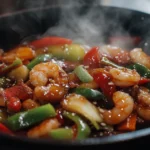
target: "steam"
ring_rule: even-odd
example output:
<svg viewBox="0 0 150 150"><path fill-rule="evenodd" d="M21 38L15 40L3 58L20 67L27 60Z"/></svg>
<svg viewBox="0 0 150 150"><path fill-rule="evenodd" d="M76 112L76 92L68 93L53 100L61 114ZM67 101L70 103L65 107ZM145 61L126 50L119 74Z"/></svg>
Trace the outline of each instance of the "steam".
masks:
<svg viewBox="0 0 150 150"><path fill-rule="evenodd" d="M132 20L130 11L122 11L114 12L118 10L112 9L109 7L103 10L103 7L99 7L101 3L100 0L62 0L38 0L34 1L34 0L28 1L30 0L24 1L18 0L18 7L21 8L21 4L23 9L14 15L4 23L5 23L1 28L2 33L0 38L2 39L0 45L2 48L7 49L14 47L21 42L22 43L30 41L42 36L60 36L72 39L75 43L79 43L84 45L97 46L101 46L106 44L110 44L109 37L122 36L130 37L129 32L124 27L124 21L129 22ZM113 39L113 46L118 46L123 48L129 45L132 46L132 43L127 42L123 41L116 42L115 43ZM137 27L136 23L131 29ZM120 18L118 12L121 12ZM11 44L7 44L6 40ZM26 8L30 10L28 12ZM60 11L57 9L60 8ZM5 38L2 36L5 35ZM34 9L30 9L34 7ZM56 21L59 20L59 22Z"/></svg>
<svg viewBox="0 0 150 150"><path fill-rule="evenodd" d="M60 36L73 39L74 42L78 43L92 45L90 46L97 45L102 45L108 43L107 38L108 34L120 35L124 34L122 35L129 36L128 32L124 30L121 24L121 22L114 22L114 20L110 18L106 18L107 8L105 11L101 11L101 9L97 7L94 7L99 5L99 1L88 1L91 3L87 5L86 4L80 1L70 1L67 5L62 7L61 12L60 20L58 24L56 26L49 28L43 36L51 35ZM115 28L110 28L113 26ZM118 46L118 42L116 46Z"/></svg>
<svg viewBox="0 0 150 150"><path fill-rule="evenodd" d="M71 1L72 3L67 4L67 9L63 9L62 7L62 13L60 18L61 18L58 24L58 25L55 26L49 29L44 35L44 36L49 35L53 35L65 37L73 39L76 43L80 43L85 44L87 43L91 45L104 42L103 35L101 34L103 34L99 28L99 23L97 19L96 13L94 12L93 7L89 8L87 13L83 14L80 14L83 12L80 12L83 5L73 1Z"/></svg>

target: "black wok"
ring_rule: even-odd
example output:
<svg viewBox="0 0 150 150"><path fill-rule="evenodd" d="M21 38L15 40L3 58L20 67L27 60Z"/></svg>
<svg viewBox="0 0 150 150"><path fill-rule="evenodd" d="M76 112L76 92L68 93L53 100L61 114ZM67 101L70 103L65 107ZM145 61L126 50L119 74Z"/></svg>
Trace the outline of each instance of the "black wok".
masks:
<svg viewBox="0 0 150 150"><path fill-rule="evenodd" d="M34 9L22 12L14 13L0 17L0 47L6 50L8 50L14 47L21 42L25 40L31 40L42 34L47 31L47 29L57 25L61 17L62 12L67 10L71 11L73 9L66 6L61 7L49 7L42 9ZM112 146L116 147L131 144L144 144L149 142L150 138L150 128L144 128L146 129L141 129L137 131L107 137L99 138L91 138L80 141L65 141L43 140L28 139L24 137L13 137L0 133L0 147L11 148L9 149L15 148L19 148L23 149L40 147L42 148L43 146L51 148L55 147L64 147L68 148L71 146L85 147L87 146L97 148ZM118 33L117 30L120 25L123 30L128 32L128 35L133 36L140 36L142 40L138 43L137 47L142 47L148 53L149 45L149 38L150 32L149 28L150 22L150 15L144 13L126 9L120 8L110 7L94 6L93 10L96 14L95 15L100 28L102 24L105 24L107 30L103 30L103 34L105 42L107 43L110 36L115 35L122 35L125 33L123 32ZM83 6L73 6L77 8L77 13L81 16L87 13L91 9L88 4ZM104 13L103 17L106 19L102 20L100 14ZM119 24L114 23L119 21Z"/></svg>

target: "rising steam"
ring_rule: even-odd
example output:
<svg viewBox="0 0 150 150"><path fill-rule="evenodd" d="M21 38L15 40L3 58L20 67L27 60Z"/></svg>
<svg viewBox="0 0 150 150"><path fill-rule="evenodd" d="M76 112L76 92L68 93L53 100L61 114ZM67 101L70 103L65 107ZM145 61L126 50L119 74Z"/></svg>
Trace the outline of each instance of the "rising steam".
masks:
<svg viewBox="0 0 150 150"><path fill-rule="evenodd" d="M98 1L90 1L90 4L86 5L81 1L71 1L66 4L66 6L61 7L61 14L59 22L56 26L49 28L43 36L52 35L60 36L70 38L77 43L92 45L101 45L107 42L106 37L111 33L120 35L121 34L126 35L127 37L128 33L122 28L121 22L114 22L114 20L110 18L106 17L107 9L102 11L100 7L96 7L99 5Z"/></svg>

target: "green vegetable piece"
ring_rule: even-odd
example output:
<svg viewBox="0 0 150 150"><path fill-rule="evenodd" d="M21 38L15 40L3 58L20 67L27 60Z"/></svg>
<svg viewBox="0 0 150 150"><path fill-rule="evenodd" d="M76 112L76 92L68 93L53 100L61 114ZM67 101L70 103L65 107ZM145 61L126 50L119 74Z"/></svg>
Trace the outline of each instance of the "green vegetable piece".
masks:
<svg viewBox="0 0 150 150"><path fill-rule="evenodd" d="M117 68L121 69L125 67L123 67L118 65L111 61L105 57L102 57L101 62L102 64L111 66Z"/></svg>
<svg viewBox="0 0 150 150"><path fill-rule="evenodd" d="M42 121L50 117L54 117L56 114L54 107L50 104L48 104L35 108L32 109L24 112L18 113L14 115L9 117L6 121L6 125L11 129L15 131L26 128L30 126L34 125L41 122Z"/></svg>
<svg viewBox="0 0 150 150"><path fill-rule="evenodd" d="M38 56L30 62L27 66L27 68L31 70L33 67L41 62L45 62L51 60L52 56L51 54L43 54Z"/></svg>
<svg viewBox="0 0 150 150"><path fill-rule="evenodd" d="M145 66L138 63L134 63L136 64L133 64L126 67L130 69L134 69L143 77L150 78L150 70L146 67Z"/></svg>
<svg viewBox="0 0 150 150"><path fill-rule="evenodd" d="M85 51L83 47L77 44L67 44L63 45L53 45L48 47L48 52L52 54L55 57L59 59L64 59L70 61L82 61L85 55Z"/></svg>
<svg viewBox="0 0 150 150"><path fill-rule="evenodd" d="M84 69L82 65L80 65L76 67L74 71L75 73L81 81L87 83L85 82L89 82L93 81L93 77L90 75L86 69Z"/></svg>
<svg viewBox="0 0 150 150"><path fill-rule="evenodd" d="M17 58L13 61L13 63L6 67L2 69L2 72L6 72L11 70L14 69L14 68L19 66L23 64L22 63L21 59Z"/></svg>
<svg viewBox="0 0 150 150"><path fill-rule="evenodd" d="M73 44L69 45L65 45L65 50L64 54L65 52L64 59L65 59L69 61L79 61L83 60L84 56L85 56L85 52L83 48L84 47L79 46L81 45L76 44Z"/></svg>
<svg viewBox="0 0 150 150"><path fill-rule="evenodd" d="M84 139L88 137L90 135L91 131L90 127L77 115L74 113L72 113L64 111L63 115L69 119L75 122L77 126L77 132L76 139Z"/></svg>
<svg viewBox="0 0 150 150"><path fill-rule="evenodd" d="M74 92L76 92L74 93L79 94L87 98L87 99L96 100L105 99L105 97L100 91L91 89L89 88L77 88L72 91Z"/></svg>
<svg viewBox="0 0 150 150"><path fill-rule="evenodd" d="M73 139L73 130L70 128L59 128L57 129L51 130L49 134L52 139L56 139L59 140L57 139L62 140L66 140Z"/></svg>

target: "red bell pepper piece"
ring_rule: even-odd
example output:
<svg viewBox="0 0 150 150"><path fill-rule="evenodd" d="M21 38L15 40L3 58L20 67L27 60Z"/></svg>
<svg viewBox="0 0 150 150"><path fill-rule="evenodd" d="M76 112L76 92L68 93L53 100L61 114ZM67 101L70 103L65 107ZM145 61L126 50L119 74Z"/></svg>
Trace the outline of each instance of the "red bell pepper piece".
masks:
<svg viewBox="0 0 150 150"><path fill-rule="evenodd" d="M19 112L21 109L21 103L19 98L15 97L11 97L7 103L7 109L11 112Z"/></svg>
<svg viewBox="0 0 150 150"><path fill-rule="evenodd" d="M46 37L30 42L29 45L34 47L37 48L41 48L46 47L51 45L66 44L71 44L72 42L72 40L66 38L60 37Z"/></svg>
<svg viewBox="0 0 150 150"><path fill-rule="evenodd" d="M118 125L117 126L117 130L122 131L132 131L136 130L136 129L137 115L135 114L131 114L128 118Z"/></svg>
<svg viewBox="0 0 150 150"><path fill-rule="evenodd" d="M150 79L142 77L141 78L138 84L139 85L140 85L150 82Z"/></svg>
<svg viewBox="0 0 150 150"><path fill-rule="evenodd" d="M5 90L4 92L5 96L8 100L12 97L16 97L23 101L24 100L31 98L32 98L33 94L32 89L25 84L24 83L20 83L20 84L14 86L6 89Z"/></svg>
<svg viewBox="0 0 150 150"><path fill-rule="evenodd" d="M0 132L6 133L12 135L13 135L13 132L4 125L1 123L0 124Z"/></svg>
<svg viewBox="0 0 150 150"><path fill-rule="evenodd" d="M84 57L83 63L85 64L83 65L89 66L91 68L96 68L100 67L101 56L99 52L99 47L94 47L89 51L88 51Z"/></svg>
<svg viewBox="0 0 150 150"><path fill-rule="evenodd" d="M95 81L100 87L103 93L108 99L112 99L112 96L115 91L116 91L116 87L114 83L112 82L111 77L109 73L104 71L95 71L97 72L93 73L93 77Z"/></svg>

